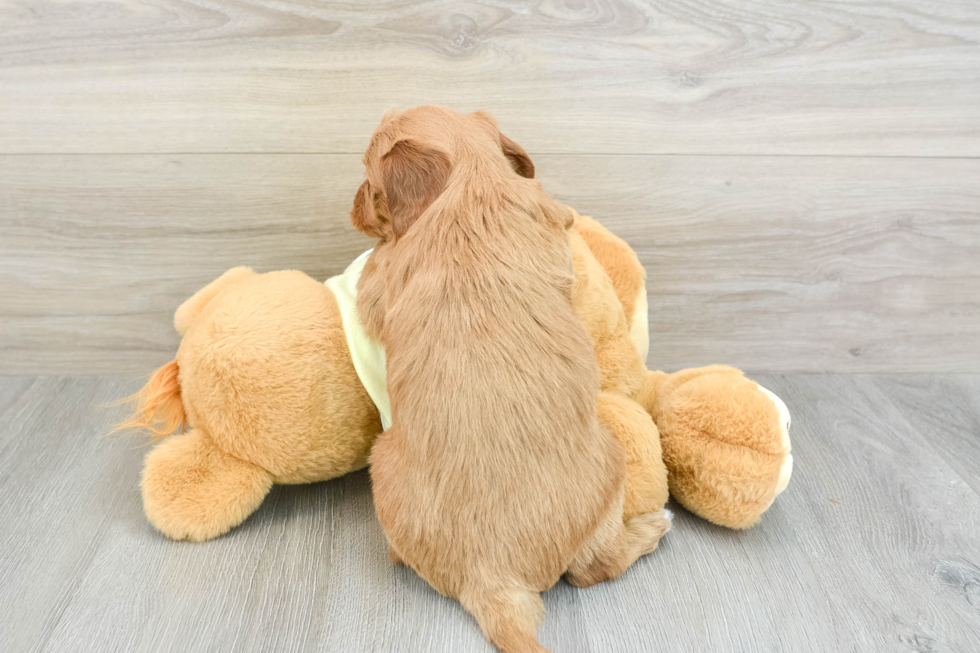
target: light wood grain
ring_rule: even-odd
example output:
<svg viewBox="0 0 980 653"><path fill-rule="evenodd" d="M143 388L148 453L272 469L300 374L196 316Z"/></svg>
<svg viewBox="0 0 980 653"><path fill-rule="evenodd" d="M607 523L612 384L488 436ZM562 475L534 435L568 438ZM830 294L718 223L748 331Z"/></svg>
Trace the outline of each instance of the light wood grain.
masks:
<svg viewBox="0 0 980 653"><path fill-rule="evenodd" d="M651 367L671 369L723 361L750 369L820 371L972 371L980 362L980 160L743 157L553 156L535 156L540 178L552 194L606 224L635 248L647 270L651 325ZM0 368L5 373L145 373L171 358L179 341L171 326L173 310L188 296L233 265L250 265L260 271L295 267L323 280L373 244L349 225L348 212L363 169L356 155L0 156Z"/></svg>
<svg viewBox="0 0 980 653"><path fill-rule="evenodd" d="M489 651L474 620L456 603L438 595L411 570L390 566L364 471L322 484L275 488L258 512L230 535L202 545L163 540L144 520L137 487L142 450L131 439L98 439L119 413L96 405L135 388L133 383L110 379L0 379L0 525L0 649L7 651L411 651ZM977 424L978 406L968 399L980 384L980 377L933 376L771 375L757 379L783 397L793 414L794 478L755 528L741 533L710 525L677 507L675 526L655 553L640 560L619 580L582 591L562 582L545 595L547 614L539 639L557 653L659 651L973 651L980 643L980 560L975 546L980 534L980 497L961 473L980 466L977 448L961 443L959 465L950 464L944 449L952 439L977 438L976 429L955 434L946 428L947 445L936 440L942 424Z"/></svg>
<svg viewBox="0 0 980 653"><path fill-rule="evenodd" d="M275 156L271 157L210 156L190 157L65 157L0 158L0 174L9 174L0 195L0 257L5 283L0 304L0 332L5 371L28 367L66 374L121 369L139 374L172 357L179 340L171 325L173 311L187 297L230 267L249 264L259 271L295 267L322 279L338 271L373 243L352 228L347 217L362 170L356 157Z"/></svg>
<svg viewBox="0 0 980 653"><path fill-rule="evenodd" d="M552 194L598 218L633 245L648 273L651 340L649 366L672 369L721 362L756 370L839 371L976 371L980 353L980 160L896 160L875 158L657 157L598 157L565 161L542 173Z"/></svg>
<svg viewBox="0 0 980 653"><path fill-rule="evenodd" d="M7 651L39 650L69 604L107 536L107 530L120 509L138 500L138 467L141 454L131 444L99 438L108 430L110 414L95 406L118 398L134 384L110 380L75 382L55 378L33 379L25 389L22 379L4 379L1 385L18 388L17 399L0 414L0 483L2 524L0 531L3 553L0 565L0 649Z"/></svg>
<svg viewBox="0 0 980 653"><path fill-rule="evenodd" d="M927 375L896 379L886 378L877 380L881 393L887 397L890 405L903 414L908 421L927 438L948 465L953 469L980 495L980 467L972 462L980 458L980 377L970 376L952 379ZM950 406L965 406L967 410L956 410Z"/></svg>
<svg viewBox="0 0 980 653"><path fill-rule="evenodd" d="M0 7L0 152L325 152L361 152L384 109L435 102L466 110L488 108L530 153L680 153L980 156L980 4L968 1L910 0L858 3L796 0L779 2L577 0L448 2L309 2L305 0L195 3L176 0L6 0Z"/></svg>

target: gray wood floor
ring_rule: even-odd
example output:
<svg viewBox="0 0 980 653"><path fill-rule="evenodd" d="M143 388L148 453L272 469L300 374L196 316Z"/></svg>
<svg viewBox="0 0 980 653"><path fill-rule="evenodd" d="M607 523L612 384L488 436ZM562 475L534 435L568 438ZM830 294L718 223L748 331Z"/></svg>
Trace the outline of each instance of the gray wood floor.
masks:
<svg viewBox="0 0 980 653"><path fill-rule="evenodd" d="M544 596L548 613L539 639L558 653L576 651L938 651L967 653L980 650L980 376L886 375L769 375L758 379L785 399L793 414L794 480L757 527L742 533L714 527L677 508L676 526L656 552L635 564L620 580L582 591L561 583ZM135 382L114 378L9 377L0 382L0 651L489 651L473 619L457 604L439 596L411 571L391 567L372 507L368 477L363 471L322 485L276 487L259 512L229 536L204 544L173 543L156 534L143 518L137 486L143 450L132 439L100 438L119 412L98 406L135 389Z"/></svg>

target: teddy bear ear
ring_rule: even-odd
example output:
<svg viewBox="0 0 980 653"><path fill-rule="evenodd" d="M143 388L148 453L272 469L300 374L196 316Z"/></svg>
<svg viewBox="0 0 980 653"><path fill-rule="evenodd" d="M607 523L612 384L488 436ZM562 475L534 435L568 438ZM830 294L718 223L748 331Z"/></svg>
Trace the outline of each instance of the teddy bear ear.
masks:
<svg viewBox="0 0 980 653"><path fill-rule="evenodd" d="M503 134L499 132L499 138L502 150L509 161L513 169L521 176L529 179L533 179L535 174L535 167L529 156L523 148L514 141Z"/></svg>
<svg viewBox="0 0 980 653"><path fill-rule="evenodd" d="M392 230L396 238L403 236L431 204L442 192L447 182L451 169L451 163L447 153L414 140L400 140L394 144L388 152L381 157L381 174L388 215Z"/></svg>

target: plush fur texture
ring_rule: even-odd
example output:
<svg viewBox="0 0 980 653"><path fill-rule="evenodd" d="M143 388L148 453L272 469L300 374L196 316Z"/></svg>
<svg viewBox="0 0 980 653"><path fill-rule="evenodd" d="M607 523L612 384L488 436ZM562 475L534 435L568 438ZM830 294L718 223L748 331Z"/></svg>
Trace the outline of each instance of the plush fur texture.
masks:
<svg viewBox="0 0 980 653"><path fill-rule="evenodd" d="M627 319L631 323L639 304L639 298L646 295L645 272L636 255L627 243L610 232L592 218L576 215L576 232L610 280Z"/></svg>
<svg viewBox="0 0 980 653"><path fill-rule="evenodd" d="M777 405L738 369L718 365L684 370L674 373L648 372L635 353L622 343L623 325L612 326L618 312L610 306L609 295L601 286L610 282L629 326L634 324L635 310L646 310L646 303L635 300L645 294L644 271L630 247L592 219L577 215L571 241L576 260L576 307L596 343L596 355L603 373L603 390L613 389L640 404L656 423L652 433L660 433L652 444L638 418L631 429L622 424L611 431L617 433L627 455L628 472L625 512L630 515L645 511L665 500L668 478L670 493L690 511L719 525L739 529L752 527L785 487L792 470L787 416L781 416ZM604 421L611 426L618 419L607 412Z"/></svg>
<svg viewBox="0 0 980 653"><path fill-rule="evenodd" d="M197 335L182 345L180 358L187 361L188 369L180 369L176 359L156 371L142 391L133 397L137 410L121 427L145 430L158 439L196 423L185 421L184 404L203 405L194 388L215 389L236 383L236 369L257 355L266 376L282 385L294 384L288 395L298 411L313 415L326 411L316 422L336 425L320 435L325 444L323 467L308 478L325 479L365 466L367 451L381 427L377 412L358 381L347 352L340 319L332 293L304 275L294 272L257 275L247 268L235 268L201 290L179 308L174 324L185 334L193 324ZM621 328L624 312L611 282L583 239L574 237L584 223L593 222L593 242L606 242L607 251L623 242L589 219L577 215L570 241L575 277L572 300L595 344L604 392L598 406L599 418L623 446L627 467L624 513L629 517L663 505L666 500L666 473L659 455L659 438L654 424L634 403L609 400L608 395L626 396L610 390L622 373L605 369L643 369L625 346L610 347L610 328ZM203 469L195 460L195 450L170 439L157 446L147 458L143 476L144 503L150 522L173 539L205 540L223 534L242 521L259 504L248 498L248 483L230 483L215 465ZM302 385L308 381L293 372L292 354L304 351L268 335L278 329L309 329L309 322L292 325L290 318L323 321L324 375L334 380L339 400L322 402L318 393ZM310 436L307 428L287 431L267 422L264 429L244 429L225 436L237 451L273 442L287 450L301 450ZM214 403L218 411L248 409L244 412L264 413L274 400L261 385L241 384L239 392L226 398L218 391ZM297 310L270 312L269 288L276 288ZM218 503L205 498L225 494L242 496L237 509L213 510ZM194 433L216 453L227 453L199 428ZM199 351L209 351L212 364L191 364ZM203 309L226 291L234 291L214 305L225 310ZM302 309L325 303L324 314ZM352 461L350 449L366 452ZM282 477L301 475L298 469ZM296 466L306 466L301 456Z"/></svg>
<svg viewBox="0 0 980 653"><path fill-rule="evenodd" d="M177 396L191 433L167 439L147 456L142 485L146 515L155 526L174 539L204 540L220 535L244 520L259 504L273 483L305 483L329 479L364 465L374 437L381 429L379 416L357 378L346 347L339 312L331 292L301 272L287 271L259 275L236 267L177 309L186 332L175 361L162 368L167 373L169 397ZM158 412L150 402L137 411L138 419L147 419ZM171 371L179 370L179 388Z"/></svg>
<svg viewBox="0 0 980 653"><path fill-rule="evenodd" d="M607 260L618 262L620 284L618 288L597 259L583 234L588 234L596 249L614 252L619 249L618 238L601 238L601 226L590 219L575 214L575 228L569 235L576 280L573 291L573 304L593 342L594 353L602 375L601 382L602 393L598 406L599 419L620 443L624 452L627 470L624 504L624 518L662 509L668 498L667 470L663 462L657 428L649 413L634 400L643 385L647 371L629 334L628 320L624 306L618 298L621 293L626 296L634 294L637 278L642 289L642 269L637 261L631 275L629 257L607 255Z"/></svg>
<svg viewBox="0 0 980 653"><path fill-rule="evenodd" d="M784 423L776 404L738 369L716 365L685 370L669 375L659 372L650 373L638 399L652 414L659 427L664 460L670 471L670 492L686 507L706 519L720 525L740 529L754 525L785 485L779 476L791 461L789 438L784 434L789 423Z"/></svg>
<svg viewBox="0 0 980 653"><path fill-rule="evenodd" d="M567 233L575 214L546 195L539 183L521 176L505 154L496 122L483 113L462 115L442 107L421 107L385 117L364 156L368 179L351 214L355 226L382 239L367 262L358 287L358 307L368 331L385 345L393 424L378 438L370 458L376 512L396 558L406 562L443 594L458 598L475 615L488 639L505 652L543 650L534 638L540 614L539 592L549 589L566 570L571 582L584 586L617 576L640 555L653 550L669 524L659 513L646 513L623 523L625 463L621 445L599 426L596 414L601 379L591 341L572 305L573 270Z"/></svg>
<svg viewBox="0 0 980 653"><path fill-rule="evenodd" d="M381 424L377 412L353 370L334 296L321 284L298 272L255 274L247 268L235 268L197 293L179 308L174 323L181 334L194 334L182 344L178 358L155 372L142 392L135 395L136 411L124 427L139 428L157 439L187 427L190 433L165 439L147 455L142 484L144 504L150 522L170 538L202 540L220 536L245 519L260 504L270 482L303 482L328 479L362 467ZM577 215L569 238L575 275L572 301L593 342L603 390L596 409L600 420L622 445L627 469L623 508L626 518L663 506L668 491L664 463L670 467L670 489L689 510L716 523L741 529L755 523L788 479L791 457L785 431L789 420L779 423L757 385L732 368L714 367L668 374L647 371L635 349L639 342L631 331L634 349L623 346L622 322L635 327L642 305L629 299L644 296L643 270L629 246L592 219ZM310 416L310 427L293 418L278 420L280 410ZM201 412L215 411L204 430L193 417ZM240 413L241 429L232 423L223 413ZM753 419L731 419L745 410ZM221 431L216 438L208 431L217 425ZM185 406L197 406L192 416ZM271 458L270 469L260 466Z"/></svg>

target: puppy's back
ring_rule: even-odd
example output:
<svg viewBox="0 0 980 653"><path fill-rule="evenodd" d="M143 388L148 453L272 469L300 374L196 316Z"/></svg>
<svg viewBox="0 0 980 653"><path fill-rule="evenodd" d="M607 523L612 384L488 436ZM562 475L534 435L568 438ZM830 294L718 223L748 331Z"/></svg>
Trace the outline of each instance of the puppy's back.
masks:
<svg viewBox="0 0 980 653"><path fill-rule="evenodd" d="M396 456L379 456L373 461L379 477L401 478L401 488L377 487L376 492L397 492L390 518L403 520L406 532L426 533L426 545L404 554L437 589L456 596L466 574L491 577L505 570L522 583L542 591L555 582L603 512L622 479L623 464L618 445L600 432L595 411L600 379L590 340L571 305L572 267L566 236L515 209L495 214L494 228L484 228L483 223L450 222L441 239L421 238L400 244L415 253L405 261L425 261L400 292L402 299L390 308L389 319L399 327L389 331L389 382L396 433L401 437ZM404 493L405 484L420 491Z"/></svg>

